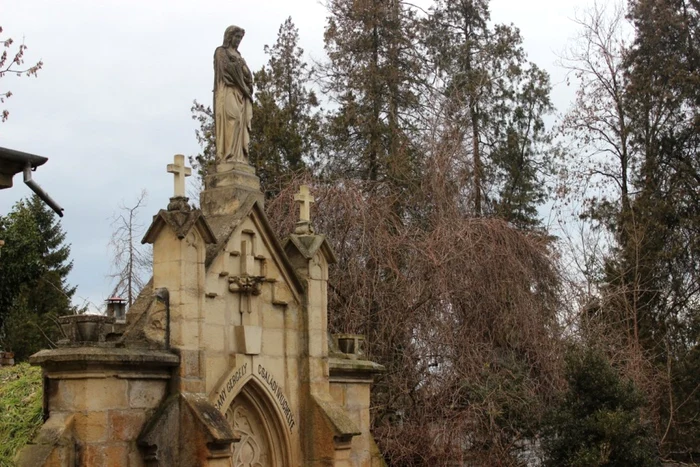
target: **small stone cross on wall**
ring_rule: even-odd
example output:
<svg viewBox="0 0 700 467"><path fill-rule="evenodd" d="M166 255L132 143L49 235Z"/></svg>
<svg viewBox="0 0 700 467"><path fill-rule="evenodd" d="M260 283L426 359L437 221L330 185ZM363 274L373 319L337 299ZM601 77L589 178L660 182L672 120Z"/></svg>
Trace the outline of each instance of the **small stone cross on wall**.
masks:
<svg viewBox="0 0 700 467"><path fill-rule="evenodd" d="M190 167L186 167L184 161L184 155L179 154L174 156L174 164L167 164L167 172L174 174L174 197L185 197L185 177L191 176L192 170Z"/></svg>
<svg viewBox="0 0 700 467"><path fill-rule="evenodd" d="M299 193L294 196L294 201L299 204L300 210L299 220L296 227L295 232L301 234L308 234L313 233L313 229L311 226L311 217L310 213L311 203L314 203L315 199L310 193L309 187L306 185L301 185Z"/></svg>

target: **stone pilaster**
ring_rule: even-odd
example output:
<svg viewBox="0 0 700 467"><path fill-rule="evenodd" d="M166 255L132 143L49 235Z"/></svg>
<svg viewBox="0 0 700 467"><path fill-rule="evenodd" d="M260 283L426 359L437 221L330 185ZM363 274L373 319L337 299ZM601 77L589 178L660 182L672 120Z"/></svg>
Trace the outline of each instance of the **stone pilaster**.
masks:
<svg viewBox="0 0 700 467"><path fill-rule="evenodd" d="M205 371L203 353L205 346L203 339L203 304L205 293L205 267L206 245L217 241L200 211L190 209L185 198L172 198L167 210L162 210L156 215L142 242L153 244L153 290L166 289L168 293L167 313L169 317L168 321L169 347L180 354L180 364L174 387L175 392L203 393L205 389Z"/></svg>

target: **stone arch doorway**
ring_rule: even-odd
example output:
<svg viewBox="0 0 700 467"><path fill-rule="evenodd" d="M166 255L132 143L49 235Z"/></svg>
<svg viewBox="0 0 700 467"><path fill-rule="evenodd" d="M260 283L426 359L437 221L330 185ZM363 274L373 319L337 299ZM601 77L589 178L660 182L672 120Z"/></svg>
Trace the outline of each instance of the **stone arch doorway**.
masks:
<svg viewBox="0 0 700 467"><path fill-rule="evenodd" d="M225 414L228 421L241 437L240 441L234 444L233 461L233 467L268 467L291 466L289 441L281 419L267 392L252 378L246 384L232 402Z"/></svg>

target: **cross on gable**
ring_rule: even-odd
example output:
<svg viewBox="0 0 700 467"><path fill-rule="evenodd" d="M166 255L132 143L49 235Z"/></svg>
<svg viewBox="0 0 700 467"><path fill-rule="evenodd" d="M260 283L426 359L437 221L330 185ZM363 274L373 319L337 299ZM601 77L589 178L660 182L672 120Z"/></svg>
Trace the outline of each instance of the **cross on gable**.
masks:
<svg viewBox="0 0 700 467"><path fill-rule="evenodd" d="M308 185L301 185L300 190L298 194L294 195L294 200L300 207L300 216L299 223L311 223L310 214L310 208L315 199L310 193Z"/></svg>
<svg viewBox="0 0 700 467"><path fill-rule="evenodd" d="M184 155L179 154L174 156L174 164L167 164L167 172L174 174L174 197L185 197L185 177L190 176L192 172L191 168L184 165Z"/></svg>

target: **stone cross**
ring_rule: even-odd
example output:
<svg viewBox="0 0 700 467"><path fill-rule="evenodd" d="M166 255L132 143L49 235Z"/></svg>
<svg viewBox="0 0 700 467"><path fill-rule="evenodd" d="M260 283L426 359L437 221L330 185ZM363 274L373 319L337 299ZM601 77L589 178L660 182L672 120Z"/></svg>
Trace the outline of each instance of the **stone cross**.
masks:
<svg viewBox="0 0 700 467"><path fill-rule="evenodd" d="M191 176L192 170L190 167L186 167L184 163L184 155L179 154L174 156L174 164L167 164L167 173L174 173L174 197L185 197L185 177Z"/></svg>
<svg viewBox="0 0 700 467"><path fill-rule="evenodd" d="M252 320L256 325L258 321L257 308L253 299L262 293L262 285L266 281L263 258L254 256L253 245L254 240L251 238L248 240L242 240L241 244L240 259L240 272L238 276L229 276L229 291L240 295L240 313L245 314L254 313ZM259 276L255 274L256 259L260 259L261 261Z"/></svg>
<svg viewBox="0 0 700 467"><path fill-rule="evenodd" d="M310 205L315 201L314 197L310 193L308 185L300 185L300 192L294 196L294 201L300 205L300 218L299 223L310 223Z"/></svg>

